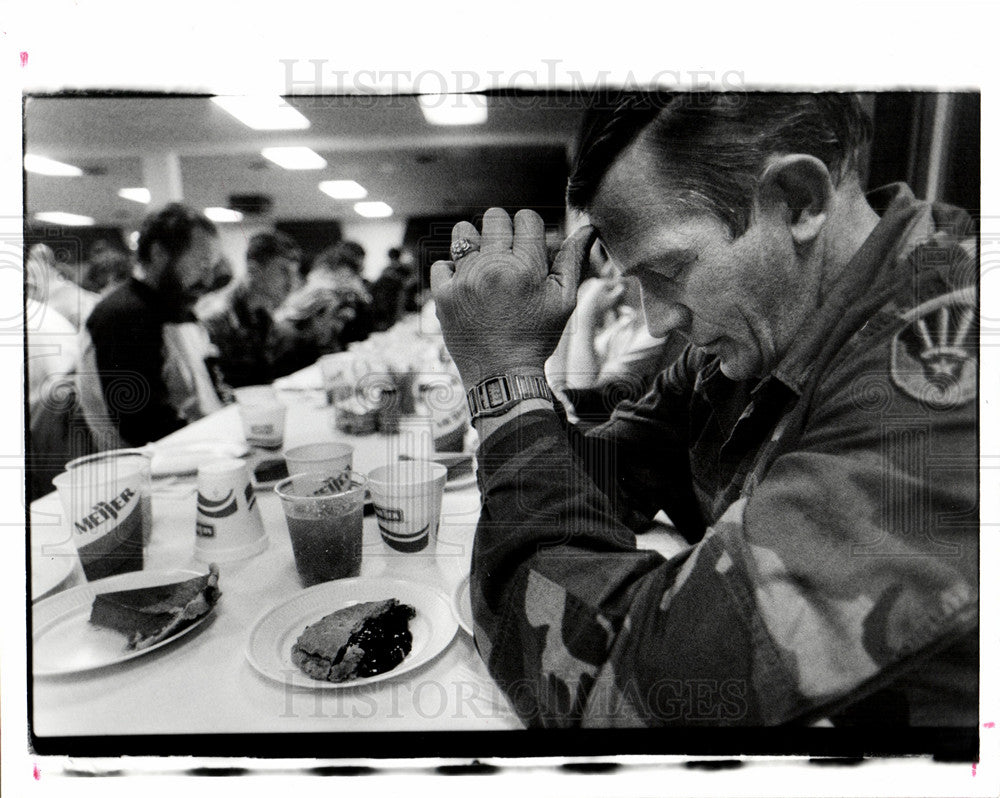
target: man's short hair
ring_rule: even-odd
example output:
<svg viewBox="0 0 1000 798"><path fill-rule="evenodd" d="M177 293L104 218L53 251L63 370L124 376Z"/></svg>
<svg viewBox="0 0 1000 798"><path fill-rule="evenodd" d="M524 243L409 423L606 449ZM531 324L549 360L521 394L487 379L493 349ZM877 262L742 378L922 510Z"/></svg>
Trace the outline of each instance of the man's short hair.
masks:
<svg viewBox="0 0 1000 798"><path fill-rule="evenodd" d="M653 148L661 176L667 180L676 196L685 206L711 212L725 223L735 239L748 229L756 184L772 154L811 154L826 164L836 185L849 173L857 171L862 154L871 137L871 124L855 95L834 93L640 93L625 95L610 103L596 103L585 119L577 155L567 187L567 201L570 207L587 211L613 161L642 134Z"/></svg>
<svg viewBox="0 0 1000 798"><path fill-rule="evenodd" d="M313 267L322 266L332 269L343 267L348 267L360 275L362 271L366 252L363 247L355 241L343 240L325 249L315 259Z"/></svg>
<svg viewBox="0 0 1000 798"><path fill-rule="evenodd" d="M172 259L179 257L190 247L194 230L199 229L210 235L214 236L218 234L215 226L207 217L180 203L172 203L146 216L140 227L137 248L137 256L140 263L150 264L152 244L158 243Z"/></svg>
<svg viewBox="0 0 1000 798"><path fill-rule="evenodd" d="M301 250L294 240L286 234L279 231L267 231L253 235L248 244L246 259L263 266L276 257L285 258L297 262L301 260Z"/></svg>

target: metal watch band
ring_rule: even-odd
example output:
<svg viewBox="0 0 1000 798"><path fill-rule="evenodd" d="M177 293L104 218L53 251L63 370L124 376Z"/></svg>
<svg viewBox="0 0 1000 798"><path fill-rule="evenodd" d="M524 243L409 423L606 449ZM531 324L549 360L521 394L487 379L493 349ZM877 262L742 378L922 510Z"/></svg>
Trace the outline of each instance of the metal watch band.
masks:
<svg viewBox="0 0 1000 798"><path fill-rule="evenodd" d="M534 398L542 398L552 401L553 396L544 377L532 375L499 375L482 381L467 392L467 401L472 419L479 417L490 417L504 414L521 401Z"/></svg>

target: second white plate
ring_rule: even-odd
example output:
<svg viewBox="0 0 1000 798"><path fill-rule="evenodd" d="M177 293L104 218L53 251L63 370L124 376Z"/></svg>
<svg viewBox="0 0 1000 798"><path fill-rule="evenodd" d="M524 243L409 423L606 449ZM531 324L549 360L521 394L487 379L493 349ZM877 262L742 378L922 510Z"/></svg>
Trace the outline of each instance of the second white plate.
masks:
<svg viewBox="0 0 1000 798"><path fill-rule="evenodd" d="M285 685L319 689L353 688L397 677L411 671L437 657L447 646L455 635L457 624L447 596L435 587L426 584L396 579L359 577L331 581L307 588L266 613L254 624L247 643L246 656L252 667L265 677ZM413 607L417 613L408 625L413 637L411 650L404 660L392 670L374 676L343 682L327 682L312 679L301 672L291 659L292 646L306 627L332 612L360 602L384 600L394 598Z"/></svg>
<svg viewBox="0 0 1000 798"><path fill-rule="evenodd" d="M196 571L170 570L166 571L138 571L110 577L75 587L42 600L32 607L33 634L33 671L35 676L52 676L83 672L126 661L149 653L167 645L191 632L211 616L214 609L177 633L147 648L136 650L127 650L125 636L112 630L90 625L89 619L94 597L99 593L144 588L181 581L201 575Z"/></svg>

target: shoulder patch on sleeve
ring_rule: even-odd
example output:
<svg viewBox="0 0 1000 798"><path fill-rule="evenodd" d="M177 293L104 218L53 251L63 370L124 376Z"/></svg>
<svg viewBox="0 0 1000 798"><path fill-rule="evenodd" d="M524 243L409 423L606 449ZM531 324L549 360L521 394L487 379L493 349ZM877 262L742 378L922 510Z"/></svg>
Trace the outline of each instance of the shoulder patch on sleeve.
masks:
<svg viewBox="0 0 1000 798"><path fill-rule="evenodd" d="M925 302L902 315L905 326L896 333L892 343L890 368L894 384L908 395L937 409L947 409L964 405L976 396L979 327L977 317L974 288L958 290Z"/></svg>

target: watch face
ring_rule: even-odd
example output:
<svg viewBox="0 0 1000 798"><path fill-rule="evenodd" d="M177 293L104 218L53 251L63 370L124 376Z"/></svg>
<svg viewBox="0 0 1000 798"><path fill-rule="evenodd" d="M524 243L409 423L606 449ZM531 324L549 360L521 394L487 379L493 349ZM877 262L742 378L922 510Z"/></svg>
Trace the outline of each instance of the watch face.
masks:
<svg viewBox="0 0 1000 798"><path fill-rule="evenodd" d="M502 404L505 400L500 381L492 381L486 384L487 397L491 408Z"/></svg>

